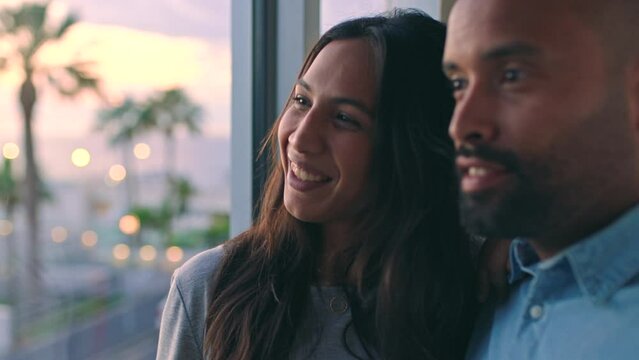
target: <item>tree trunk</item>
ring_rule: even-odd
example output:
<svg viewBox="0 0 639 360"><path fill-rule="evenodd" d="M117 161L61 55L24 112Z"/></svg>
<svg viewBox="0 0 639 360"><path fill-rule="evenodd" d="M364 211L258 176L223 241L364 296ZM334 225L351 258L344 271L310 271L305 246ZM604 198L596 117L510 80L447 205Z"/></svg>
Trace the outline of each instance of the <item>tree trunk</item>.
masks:
<svg viewBox="0 0 639 360"><path fill-rule="evenodd" d="M138 206L138 188L139 190L137 175L137 170L134 163L131 158L131 154L133 149L133 143L131 139L127 139L122 145L123 149L123 165L127 172L124 180L125 184L125 199L127 212L130 212L132 208ZM142 246L142 242L141 231L138 231L136 234L129 236L131 244L136 247Z"/></svg>
<svg viewBox="0 0 639 360"><path fill-rule="evenodd" d="M171 190L171 183L175 176L176 160L176 146L174 137L172 132L165 132L165 166L166 186L166 190L168 195Z"/></svg>
<svg viewBox="0 0 639 360"><path fill-rule="evenodd" d="M164 244L168 247L173 236L174 220L176 214L175 207L175 196L171 193L173 189L172 183L175 179L176 153L175 139L174 139L172 131L165 131L165 157L166 185L165 200L168 204L170 211L170 215L165 225Z"/></svg>
<svg viewBox="0 0 639 360"><path fill-rule="evenodd" d="M138 202L133 198L136 194L132 177L134 172L132 168L131 155L130 155L132 150L131 141L127 139L122 145L122 159L123 165L126 171L126 176L124 180L125 198L125 202L127 211L131 209Z"/></svg>
<svg viewBox="0 0 639 360"><path fill-rule="evenodd" d="M36 100L36 91L31 74L28 73L20 89L20 103L22 108L24 119L24 148L26 164L25 179L25 184L23 197L25 202L27 217L27 259L26 261L27 291L29 295L37 297L40 293L41 289L41 280L40 273L41 269L39 235L39 179L37 169L32 129L33 111Z"/></svg>
<svg viewBox="0 0 639 360"><path fill-rule="evenodd" d="M10 327L10 331L12 342L12 348L16 343L19 326L18 322L20 318L18 314L19 295L19 291L17 275L17 258L18 254L15 236L15 208L18 196L15 192L17 188L13 177L12 160L5 157L3 170L4 184L6 193L2 202L4 209L4 217L13 228L12 230L7 233L5 237L6 245L6 255L5 259L7 267L7 274L8 284L7 282L8 295L7 299L12 311L12 319Z"/></svg>
<svg viewBox="0 0 639 360"><path fill-rule="evenodd" d="M8 285L8 301L11 306L12 311L11 334L11 338L13 342L12 347L14 347L17 342L19 333L18 330L20 328L19 301L20 303L17 273L16 260L17 253L15 239L15 227L14 206L9 199L5 207L5 212L6 220L10 222L14 226L14 230L6 236L7 246Z"/></svg>

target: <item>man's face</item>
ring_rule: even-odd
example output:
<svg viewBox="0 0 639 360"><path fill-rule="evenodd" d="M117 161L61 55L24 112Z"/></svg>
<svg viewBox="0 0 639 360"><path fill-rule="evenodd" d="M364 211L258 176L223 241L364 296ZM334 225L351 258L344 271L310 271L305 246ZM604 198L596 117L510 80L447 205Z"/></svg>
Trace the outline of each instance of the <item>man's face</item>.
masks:
<svg viewBox="0 0 639 360"><path fill-rule="evenodd" d="M456 107L449 131L459 152L457 164L460 177L462 218L470 231L490 236L507 237L519 236L538 237L563 226L569 218L596 207L609 192L625 191L614 187L614 176L625 176L624 163L633 148L633 130L628 120L622 76L612 76L606 64L604 40L563 1L483 0L460 0L451 13L443 66L455 89Z"/></svg>

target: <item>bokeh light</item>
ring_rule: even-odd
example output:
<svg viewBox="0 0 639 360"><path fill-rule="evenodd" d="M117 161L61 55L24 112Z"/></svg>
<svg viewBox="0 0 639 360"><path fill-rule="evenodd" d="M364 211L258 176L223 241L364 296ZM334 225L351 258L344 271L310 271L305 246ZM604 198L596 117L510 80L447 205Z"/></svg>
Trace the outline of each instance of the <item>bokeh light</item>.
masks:
<svg viewBox="0 0 639 360"><path fill-rule="evenodd" d="M151 149L149 145L145 143L137 143L134 147L133 151L136 158L142 160L148 159L150 157L151 153Z"/></svg>
<svg viewBox="0 0 639 360"><path fill-rule="evenodd" d="M10 160L16 159L19 156L20 150L19 146L15 143L9 142L10 143L5 143L2 148L3 157Z"/></svg>
<svg viewBox="0 0 639 360"><path fill-rule="evenodd" d="M98 242L98 236L96 232L91 230L90 230L83 232L81 236L81 240L82 244L86 247L94 247Z"/></svg>
<svg viewBox="0 0 639 360"><path fill-rule="evenodd" d="M0 221L0 236L6 236L10 235L13 231L14 227L12 222L8 220L3 219L1 220Z"/></svg>
<svg viewBox="0 0 639 360"><path fill-rule="evenodd" d="M166 259L171 262L178 262L182 260L184 255L183 251L180 247L174 246L172 246L166 249Z"/></svg>
<svg viewBox="0 0 639 360"><path fill-rule="evenodd" d="M140 248L139 252L139 256L141 260L146 261L152 261L156 259L157 253L156 249L151 245L145 245Z"/></svg>
<svg viewBox="0 0 639 360"><path fill-rule="evenodd" d="M125 244L121 243L114 246L113 249L112 253L114 258L121 261L128 259L130 255L130 247Z"/></svg>
<svg viewBox="0 0 639 360"><path fill-rule="evenodd" d="M137 233L140 229L140 222L138 218L133 215L129 214L121 217L119 221L119 227L120 231L126 235L133 235Z"/></svg>
<svg viewBox="0 0 639 360"><path fill-rule="evenodd" d="M72 152L71 159L72 163L77 167L81 167L79 168L85 167L89 164L91 160L91 156L88 150L84 148L77 148Z"/></svg>
<svg viewBox="0 0 639 360"><path fill-rule="evenodd" d="M57 226L51 229L51 237L53 242L58 243L62 243L66 241L68 237L68 231L65 227L61 226Z"/></svg>
<svg viewBox="0 0 639 360"><path fill-rule="evenodd" d="M120 182L126 178L127 173L126 169L123 165L117 164L110 166L109 173L109 178L114 182Z"/></svg>

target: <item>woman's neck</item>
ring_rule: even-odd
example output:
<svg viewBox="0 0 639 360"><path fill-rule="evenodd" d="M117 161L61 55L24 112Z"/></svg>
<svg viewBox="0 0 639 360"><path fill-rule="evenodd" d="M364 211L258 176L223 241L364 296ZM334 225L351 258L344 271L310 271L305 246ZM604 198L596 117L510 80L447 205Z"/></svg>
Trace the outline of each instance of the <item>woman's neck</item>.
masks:
<svg viewBox="0 0 639 360"><path fill-rule="evenodd" d="M355 234L353 225L349 223L331 223L323 226L322 230L322 247L317 259L318 269L318 285L325 286L331 286L349 284L347 269L351 261L346 251L351 246L358 240Z"/></svg>

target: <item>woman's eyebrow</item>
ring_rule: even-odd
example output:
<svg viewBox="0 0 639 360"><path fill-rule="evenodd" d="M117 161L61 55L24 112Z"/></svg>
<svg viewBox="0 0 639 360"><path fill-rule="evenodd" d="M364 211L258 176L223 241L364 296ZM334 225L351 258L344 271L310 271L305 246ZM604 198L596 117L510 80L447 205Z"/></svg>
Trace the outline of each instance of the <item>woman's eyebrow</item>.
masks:
<svg viewBox="0 0 639 360"><path fill-rule="evenodd" d="M301 78L299 78L296 83L296 84L301 86L307 90L310 91L311 89L310 85L303 79Z"/></svg>
<svg viewBox="0 0 639 360"><path fill-rule="evenodd" d="M340 104L344 104L352 106L365 113L372 118L374 115L372 110L367 107L365 103L357 99L346 97L334 97L330 99L332 103ZM301 78L297 80L296 84L302 87L310 92L312 91L311 86L303 79Z"/></svg>
<svg viewBox="0 0 639 360"><path fill-rule="evenodd" d="M356 108L365 113L372 118L374 117L372 110L367 107L363 102L356 99L343 97L335 97L330 100L338 104L344 104L352 106Z"/></svg>

